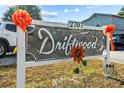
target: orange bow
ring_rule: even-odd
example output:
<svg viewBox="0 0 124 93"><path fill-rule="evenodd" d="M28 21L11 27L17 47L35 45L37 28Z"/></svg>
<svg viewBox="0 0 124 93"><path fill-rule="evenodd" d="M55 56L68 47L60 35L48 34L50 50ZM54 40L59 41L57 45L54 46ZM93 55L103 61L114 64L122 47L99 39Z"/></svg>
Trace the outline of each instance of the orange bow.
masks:
<svg viewBox="0 0 124 93"><path fill-rule="evenodd" d="M115 46L112 39L113 35L114 30L115 32L115 27L112 23L112 25L109 25L105 27L105 32L104 33L106 36L108 32L109 33L110 41L110 46L112 51L116 50L115 49Z"/></svg>
<svg viewBox="0 0 124 93"><path fill-rule="evenodd" d="M21 31L27 32L26 27L32 23L32 18L31 18L29 13L24 10L20 10L22 9L18 10L14 13L13 12L12 19L16 26L18 26L23 30Z"/></svg>

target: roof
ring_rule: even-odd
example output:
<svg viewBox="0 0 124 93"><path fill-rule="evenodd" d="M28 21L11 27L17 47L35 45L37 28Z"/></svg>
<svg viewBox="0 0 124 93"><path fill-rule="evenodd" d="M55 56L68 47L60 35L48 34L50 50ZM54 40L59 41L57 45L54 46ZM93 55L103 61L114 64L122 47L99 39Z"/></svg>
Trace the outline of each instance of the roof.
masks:
<svg viewBox="0 0 124 93"><path fill-rule="evenodd" d="M106 16L110 16L114 17L123 18L124 20L124 16L119 16L114 14L110 14L100 13L96 13L92 14L89 18L82 21L82 22L86 21L90 19L94 16L97 15L101 15L101 16L105 15Z"/></svg>

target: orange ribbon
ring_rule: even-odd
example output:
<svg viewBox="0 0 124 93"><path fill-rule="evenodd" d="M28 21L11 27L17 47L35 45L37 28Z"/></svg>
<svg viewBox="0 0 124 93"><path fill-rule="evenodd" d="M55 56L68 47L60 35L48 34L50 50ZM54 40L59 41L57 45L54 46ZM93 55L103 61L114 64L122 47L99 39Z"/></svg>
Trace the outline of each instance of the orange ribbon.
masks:
<svg viewBox="0 0 124 93"><path fill-rule="evenodd" d="M22 9L18 10L14 13L13 12L12 19L16 26L19 26L22 30L23 32L27 32L26 28L29 24L30 26L32 22L32 18L31 18L29 13L24 10L20 10Z"/></svg>
<svg viewBox="0 0 124 93"><path fill-rule="evenodd" d="M104 33L106 36L108 32L109 33L110 41L110 46L112 51L116 50L115 49L115 45L114 45L112 37L113 37L113 32L115 31L115 27L112 23L112 25L109 25L105 27L105 32Z"/></svg>

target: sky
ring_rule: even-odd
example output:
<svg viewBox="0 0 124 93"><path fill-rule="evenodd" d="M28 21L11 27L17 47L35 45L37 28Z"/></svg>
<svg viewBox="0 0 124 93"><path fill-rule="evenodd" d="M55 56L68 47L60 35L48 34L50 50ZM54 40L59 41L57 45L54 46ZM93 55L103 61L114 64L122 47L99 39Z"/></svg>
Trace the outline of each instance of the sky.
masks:
<svg viewBox="0 0 124 93"><path fill-rule="evenodd" d="M70 20L77 21L82 21L88 18L94 13L100 13L113 14L117 14L119 10L124 6L120 5L41 5L43 6L39 6L41 10L41 15L43 20L46 21L59 22L66 23ZM8 8L12 6L10 6L0 5L0 19L7 10L8 9L10 9Z"/></svg>

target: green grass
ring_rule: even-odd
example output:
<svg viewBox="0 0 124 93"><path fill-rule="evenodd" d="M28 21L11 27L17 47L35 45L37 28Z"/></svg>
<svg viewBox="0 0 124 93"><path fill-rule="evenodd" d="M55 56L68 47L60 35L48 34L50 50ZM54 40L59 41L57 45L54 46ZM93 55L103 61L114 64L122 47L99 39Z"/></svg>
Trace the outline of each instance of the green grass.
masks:
<svg viewBox="0 0 124 93"><path fill-rule="evenodd" d="M34 67L27 68L26 73L26 87L29 88L33 87L39 88L64 87L64 88L67 87L71 88L73 87L77 88L84 87L119 87L124 87L124 85L119 84L123 81L124 81L124 65L120 64L111 63L114 64L117 70L118 74L116 76L112 76L115 78L119 80L122 80L120 81L115 81L117 80L108 79L106 80L103 73L102 62L101 60L88 60L88 65L87 67L83 69L83 75L79 74L75 74L74 75L73 70L77 65L72 62L66 62L57 64L47 65L42 66ZM16 66L14 65L10 65L12 66L1 66L0 69L0 87L16 87Z"/></svg>

